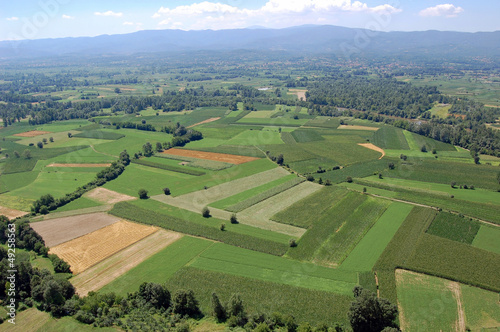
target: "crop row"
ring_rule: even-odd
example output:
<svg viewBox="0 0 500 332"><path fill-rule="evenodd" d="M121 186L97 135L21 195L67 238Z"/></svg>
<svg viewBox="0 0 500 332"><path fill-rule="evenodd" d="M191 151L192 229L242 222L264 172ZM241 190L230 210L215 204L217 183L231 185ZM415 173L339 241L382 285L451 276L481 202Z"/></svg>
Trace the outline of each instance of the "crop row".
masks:
<svg viewBox="0 0 500 332"><path fill-rule="evenodd" d="M295 186L305 181L303 178L298 178L298 177L291 180L261 193L249 198L242 201L227 208L226 210L232 212L239 212L267 199L274 196Z"/></svg>
<svg viewBox="0 0 500 332"><path fill-rule="evenodd" d="M288 247L286 244L280 243L243 234L227 231L222 231L217 228L207 226L171 216L159 213L146 209L137 206L127 202L121 202L116 204L110 213L119 217L138 222L153 225L191 235L203 237L240 247L280 256L284 254Z"/></svg>

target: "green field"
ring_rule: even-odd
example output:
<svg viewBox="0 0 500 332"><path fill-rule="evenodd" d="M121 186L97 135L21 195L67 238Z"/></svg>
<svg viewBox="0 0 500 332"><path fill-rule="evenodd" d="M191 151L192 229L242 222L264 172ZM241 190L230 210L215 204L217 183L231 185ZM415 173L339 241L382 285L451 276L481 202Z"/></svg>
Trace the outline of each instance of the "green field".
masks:
<svg viewBox="0 0 500 332"><path fill-rule="evenodd" d="M209 248L199 255L190 266L201 269L218 272L282 284L324 291L332 292L349 296L357 282L357 273L353 272L349 272L320 267L309 263L300 263L289 259L283 258L217 243Z"/></svg>
<svg viewBox="0 0 500 332"><path fill-rule="evenodd" d="M466 326L473 331L494 331L499 329L500 325L500 315L498 293L486 291L482 289L465 285L461 285L461 290L466 322Z"/></svg>
<svg viewBox="0 0 500 332"><path fill-rule="evenodd" d="M301 200L284 210L273 216L272 219L279 222L299 227L308 228L315 222L318 217L323 215L331 206L336 204L349 192L340 187L332 186L330 187L325 187L309 196Z"/></svg>
<svg viewBox="0 0 500 332"><path fill-rule="evenodd" d="M371 141L373 144L383 149L409 150L409 146L404 134L403 135L403 130L390 126L384 126L375 132Z"/></svg>
<svg viewBox="0 0 500 332"><path fill-rule="evenodd" d="M116 191L133 196L137 196L138 190L143 188L149 191L149 195L154 195L163 194L162 188L169 187L173 196L176 196L203 189L205 185L212 186L265 171L276 167L277 165L266 159L261 159L222 170L217 172L207 171L205 176L196 176L133 164L129 165L119 178L107 183L104 187Z"/></svg>
<svg viewBox="0 0 500 332"><path fill-rule="evenodd" d="M277 186L285 183L291 180L296 178L296 176L291 174L270 182L248 190L242 192L237 194L215 202L210 204L210 206L221 209L225 209L238 203L254 196L262 193Z"/></svg>
<svg viewBox="0 0 500 332"><path fill-rule="evenodd" d="M450 283L447 280L415 273L399 270L397 278L397 283L398 301L402 308L402 313L400 313L400 321L404 331L451 331L451 327L456 325L456 321L458 316L458 307L452 291L448 288Z"/></svg>
<svg viewBox="0 0 500 332"><path fill-rule="evenodd" d="M211 293L216 292L223 304L234 294L240 294L246 310L251 314L262 312L270 314L274 312L286 312L294 316L298 322L309 322L314 325L318 322L325 322L331 324L336 322L348 324L347 317L348 309L353 297L349 296L314 290L270 282L188 267L180 270L166 282L168 288L172 293L179 289L192 289L200 303L202 311L208 315L211 311Z"/></svg>
<svg viewBox="0 0 500 332"><path fill-rule="evenodd" d="M380 256L390 241L410 212L414 208L411 205L397 202L393 202L387 209L344 261L341 265L339 269L358 271L371 271Z"/></svg>
<svg viewBox="0 0 500 332"><path fill-rule="evenodd" d="M387 201L380 200L353 192L349 192L345 197L332 207L327 209L321 213L298 242L298 246L289 250L287 254L289 257L303 261L309 261L328 266L335 266L341 263L354 248L370 228L383 213L389 204Z"/></svg>
<svg viewBox="0 0 500 332"><path fill-rule="evenodd" d="M143 282L153 282L163 284L177 271L186 265L214 243L210 241L191 237L185 236L171 244L164 249L141 263L123 275L117 278L98 291L102 293L113 292L119 295L125 296L129 293L135 292Z"/></svg>
<svg viewBox="0 0 500 332"><path fill-rule="evenodd" d="M443 212L441 212L436 217L427 231L427 233L435 235L455 241L468 244L472 244L481 226L479 222L475 221L452 214Z"/></svg>
<svg viewBox="0 0 500 332"><path fill-rule="evenodd" d="M249 130L242 132L229 140L222 143L229 145L243 145L241 146L250 145L258 145L277 144L281 144L283 143L280 136L279 132L267 131Z"/></svg>
<svg viewBox="0 0 500 332"><path fill-rule="evenodd" d="M500 255L500 228L487 225L481 225L477 234L472 243L474 247L490 251L496 253Z"/></svg>

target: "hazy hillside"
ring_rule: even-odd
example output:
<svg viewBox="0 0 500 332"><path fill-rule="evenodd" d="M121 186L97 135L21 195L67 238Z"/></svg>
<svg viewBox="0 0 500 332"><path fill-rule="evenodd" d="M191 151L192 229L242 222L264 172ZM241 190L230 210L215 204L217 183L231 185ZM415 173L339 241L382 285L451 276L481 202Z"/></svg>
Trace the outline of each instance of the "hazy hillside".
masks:
<svg viewBox="0 0 500 332"><path fill-rule="evenodd" d="M104 35L96 37L87 37L31 40L16 42L5 41L0 43L0 58L37 57L72 54L87 55L110 54L130 54L142 52L176 52L206 50L275 50L291 52L352 54L354 52L387 54L412 52L430 55L482 55L495 56L500 55L500 31L472 33L431 31L415 32L376 32L360 29L355 29L333 26L302 26L283 29L267 29L256 27L247 29L187 31L177 30L152 30L120 35Z"/></svg>

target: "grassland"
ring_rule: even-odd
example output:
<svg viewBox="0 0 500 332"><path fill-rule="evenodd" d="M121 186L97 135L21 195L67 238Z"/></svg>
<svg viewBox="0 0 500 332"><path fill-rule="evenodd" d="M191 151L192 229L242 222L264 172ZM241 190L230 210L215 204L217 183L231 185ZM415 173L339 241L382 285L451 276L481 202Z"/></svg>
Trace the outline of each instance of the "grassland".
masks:
<svg viewBox="0 0 500 332"><path fill-rule="evenodd" d="M134 159L130 162L137 164L150 167L155 168L161 169L173 172L181 173L195 176L199 176L207 174L205 172L194 169L189 168L187 167L170 165L165 163L154 162L154 161L147 159Z"/></svg>
<svg viewBox="0 0 500 332"><path fill-rule="evenodd" d="M207 240L185 236L154 255L105 286L99 291L103 293L114 292L120 295L125 296L129 293L136 291L143 282L154 282L162 284L176 272L187 264L205 250L215 243Z"/></svg>
<svg viewBox="0 0 500 332"><path fill-rule="evenodd" d="M133 196L137 196L138 190L143 188L149 191L150 195L154 195L163 194L162 188L169 187L173 196L176 196L203 189L205 185L210 187L219 184L251 175L274 168L277 165L266 159L256 160L256 161L235 166L221 171L215 172L207 171L205 176L195 176L148 167L140 165L129 165L120 177L108 183L103 187Z"/></svg>
<svg viewBox="0 0 500 332"><path fill-rule="evenodd" d="M343 295L309 289L231 275L210 271L197 269L189 267L180 270L166 282L167 288L173 292L178 289L192 289L200 303L202 311L208 314L211 309L210 299L212 292L216 292L223 303L236 293L240 294L246 310L251 314L259 312L271 313L276 312L283 312L285 307L287 312L295 317L298 322L309 322L313 324L324 322L331 324L335 322L348 324L347 319L347 312L353 296Z"/></svg>
<svg viewBox="0 0 500 332"><path fill-rule="evenodd" d="M465 285L461 285L461 293L463 301L463 306L465 314L466 326L473 331L494 331L500 327L500 313L498 299L498 293L486 291L482 289Z"/></svg>
<svg viewBox="0 0 500 332"><path fill-rule="evenodd" d="M500 234L500 228L487 225L481 225L477 234L472 243L474 247L490 251L495 253L500 254L500 240L499 242Z"/></svg>
<svg viewBox="0 0 500 332"><path fill-rule="evenodd" d="M414 208L410 205L396 202L388 206L387 210L383 214L357 245L341 265L340 269L359 271L371 271L373 267L382 253L410 212Z"/></svg>
<svg viewBox="0 0 500 332"><path fill-rule="evenodd" d="M390 126L382 126L379 130L375 132L371 141L375 145L383 149L409 150L409 146L404 134L403 135L403 130Z"/></svg>
<svg viewBox="0 0 500 332"><path fill-rule="evenodd" d="M316 141L323 141L324 139L317 131L310 129L300 129L293 131L291 134L294 139L297 143L304 143Z"/></svg>
<svg viewBox="0 0 500 332"><path fill-rule="evenodd" d="M300 263L289 259L283 258L217 243L212 246L200 254L190 265L196 268L229 274L244 277L288 285L307 288L317 290L326 291L349 296L357 282L357 273L337 270L321 267L308 263Z"/></svg>
<svg viewBox="0 0 500 332"><path fill-rule="evenodd" d="M453 292L450 288L450 281L438 278L401 270L397 270L396 275L398 294L398 301L401 308L400 318L401 326L404 331L450 331L452 327L456 326L458 331L458 306Z"/></svg>

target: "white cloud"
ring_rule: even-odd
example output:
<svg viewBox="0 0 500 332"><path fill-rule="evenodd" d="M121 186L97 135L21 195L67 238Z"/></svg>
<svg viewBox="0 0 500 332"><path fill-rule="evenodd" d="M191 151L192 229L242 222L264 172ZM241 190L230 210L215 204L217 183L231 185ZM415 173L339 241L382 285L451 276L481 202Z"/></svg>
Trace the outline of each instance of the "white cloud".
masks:
<svg viewBox="0 0 500 332"><path fill-rule="evenodd" d="M123 25L128 25L129 26L134 25L134 23L132 22L125 21L127 22L123 22Z"/></svg>
<svg viewBox="0 0 500 332"><path fill-rule="evenodd" d="M434 7L430 7L420 11L419 15L425 17L430 17L428 16L435 17L440 16L451 17L455 17L459 14L463 12L465 10L461 7L457 7L452 4L441 4Z"/></svg>
<svg viewBox="0 0 500 332"><path fill-rule="evenodd" d="M63 14L62 17L64 19L71 19L69 20L74 19L76 18L73 16L71 16Z"/></svg>
<svg viewBox="0 0 500 332"><path fill-rule="evenodd" d="M168 26L175 22L191 29L205 29L210 28L214 29L239 28L253 25L286 26L321 22L325 24L336 22L343 13L376 14L395 14L402 10L388 4L371 7L361 1L343 0L268 0L263 6L257 9L240 8L226 4L206 1L172 8L161 7L151 18L160 19L159 26Z"/></svg>
<svg viewBox="0 0 500 332"><path fill-rule="evenodd" d="M10 17L5 19L9 20L7 21L17 21L20 19L17 17Z"/></svg>
<svg viewBox="0 0 500 332"><path fill-rule="evenodd" d="M123 13L119 12L108 11L104 12L95 12L94 15L99 16L107 16L118 17L122 17L123 15Z"/></svg>

